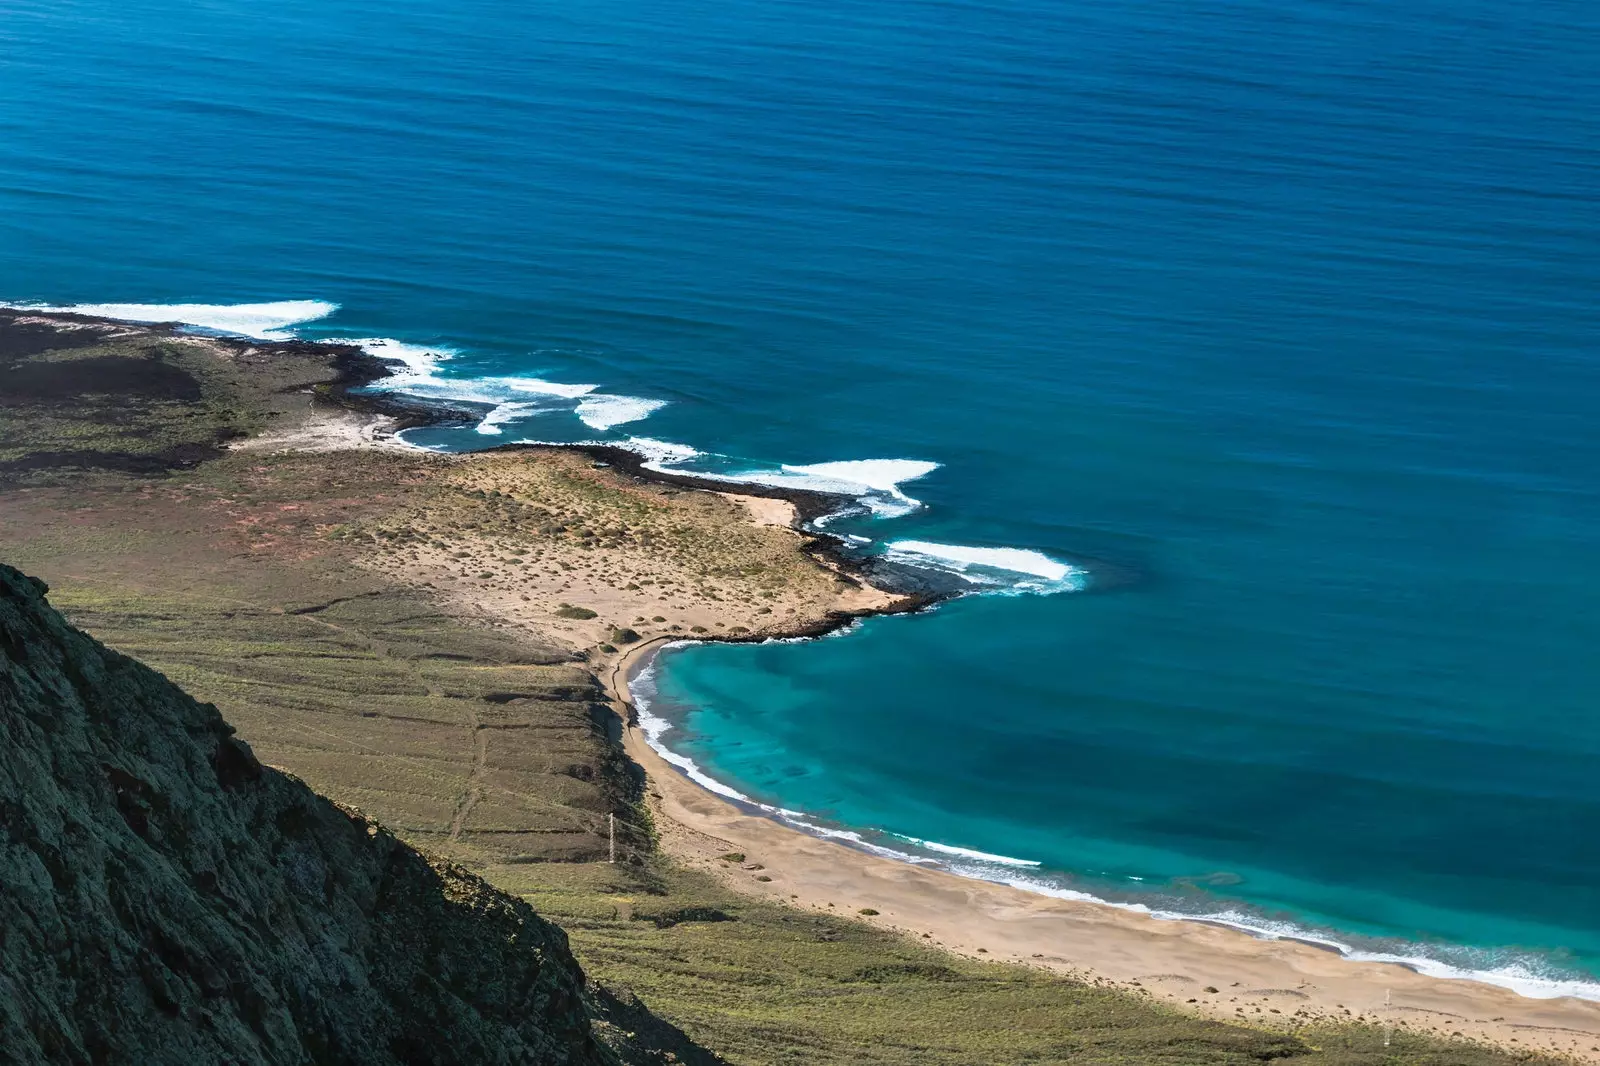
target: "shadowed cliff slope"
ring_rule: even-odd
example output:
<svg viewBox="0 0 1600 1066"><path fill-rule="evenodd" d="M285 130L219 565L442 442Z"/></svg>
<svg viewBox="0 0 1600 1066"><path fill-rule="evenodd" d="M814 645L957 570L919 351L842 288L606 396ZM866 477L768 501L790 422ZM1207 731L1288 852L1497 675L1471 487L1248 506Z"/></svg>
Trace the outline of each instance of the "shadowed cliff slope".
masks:
<svg viewBox="0 0 1600 1066"><path fill-rule="evenodd" d="M262 766L213 707L197 703L157 673L75 631L44 601L44 584L0 565L0 1056L6 1062L471 1063L599 1064L655 1059L600 1044L580 970L560 929L466 871L429 861L374 824L318 796L293 777Z"/></svg>

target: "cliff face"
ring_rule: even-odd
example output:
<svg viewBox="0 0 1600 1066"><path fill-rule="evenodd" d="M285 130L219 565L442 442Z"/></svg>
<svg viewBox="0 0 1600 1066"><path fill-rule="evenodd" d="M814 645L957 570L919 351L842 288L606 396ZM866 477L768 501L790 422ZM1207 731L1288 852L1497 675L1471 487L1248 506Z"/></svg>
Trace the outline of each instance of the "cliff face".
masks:
<svg viewBox="0 0 1600 1066"><path fill-rule="evenodd" d="M155 672L72 629L45 601L43 584L0 565L0 1061L23 1063L614 1063L621 1059L595 1039L582 976L562 933L521 903L460 869L432 863L383 830L321 798L291 776L261 766L212 706L199 704Z"/></svg>

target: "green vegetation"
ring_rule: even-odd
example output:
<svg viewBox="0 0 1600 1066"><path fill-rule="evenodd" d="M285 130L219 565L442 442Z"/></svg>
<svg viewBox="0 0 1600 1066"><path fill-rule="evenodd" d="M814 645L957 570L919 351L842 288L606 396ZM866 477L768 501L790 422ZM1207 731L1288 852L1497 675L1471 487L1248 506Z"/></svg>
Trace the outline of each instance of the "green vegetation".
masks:
<svg viewBox="0 0 1600 1066"><path fill-rule="evenodd" d="M588 620L598 617L597 612L587 608L568 605L563 605L553 612L558 617L579 620Z"/></svg>
<svg viewBox="0 0 1600 1066"><path fill-rule="evenodd" d="M460 860L526 862L597 860L606 854L606 813L630 810L635 790L630 776L607 769L616 756L592 712L593 683L586 671L560 662L562 656L450 618L411 595L381 589L275 611L255 597L273 589L240 589L249 599L208 595L132 596L61 581L51 599L77 623L112 645L156 667L195 696L219 705L264 761L292 770L316 789L367 812L419 847ZM644 837L625 830L624 841L643 844Z"/></svg>
<svg viewBox="0 0 1600 1066"><path fill-rule="evenodd" d="M1240 1066L1266 1061L1303 1066L1503 1066L1516 1058L1459 1042L1446 1044L1396 1032L1386 1048L1382 1030L1358 1026L1284 1032L1199 1020L1123 990L1086 984L1025 967L967 961L849 918L775 905L737 895L710 877L646 857L643 865L489 868L485 875L567 929L575 951L589 972L614 988L625 988L705 1044L738 1064L865 1066L972 1066L976 1064L1064 1064L1106 1066Z"/></svg>
<svg viewBox="0 0 1600 1066"><path fill-rule="evenodd" d="M224 443L260 432L275 414L307 406L305 398L293 393L336 377L326 355L278 348L269 353L241 344L166 334L162 331L83 324L65 332L33 322L24 313L0 311L0 484L57 484L89 470L113 476L149 475L193 466L219 454Z"/></svg>

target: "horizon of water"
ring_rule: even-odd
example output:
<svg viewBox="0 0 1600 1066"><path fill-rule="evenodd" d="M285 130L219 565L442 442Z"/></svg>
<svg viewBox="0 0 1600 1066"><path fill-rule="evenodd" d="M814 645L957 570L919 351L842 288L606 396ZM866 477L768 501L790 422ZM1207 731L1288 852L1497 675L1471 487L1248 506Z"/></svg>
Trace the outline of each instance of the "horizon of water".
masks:
<svg viewBox="0 0 1600 1066"><path fill-rule="evenodd" d="M0 299L191 323L240 334L348 338L403 364L389 387L476 404L477 422L408 433L417 446L463 449L527 439L623 442L676 469L849 493L861 506L826 526L863 550L960 575L975 593L920 616L873 620L823 642L678 648L661 658L639 692L659 741L709 780L820 832L1020 887L1223 921L1542 994L1600 995L1600 721L1597 336L1600 15L1580 5L1247 3L1202 12L1146 0L1114 9L1025 3L702 7L508 11L485 3L247 7L14 3L0 31ZM1095 562L1134 580L1097 588Z"/></svg>

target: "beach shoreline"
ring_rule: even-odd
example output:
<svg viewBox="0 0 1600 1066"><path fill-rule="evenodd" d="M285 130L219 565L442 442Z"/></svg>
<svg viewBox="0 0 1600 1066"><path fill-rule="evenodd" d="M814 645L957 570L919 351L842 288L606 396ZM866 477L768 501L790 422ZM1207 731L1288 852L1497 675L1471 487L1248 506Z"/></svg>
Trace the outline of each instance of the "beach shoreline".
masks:
<svg viewBox="0 0 1600 1066"><path fill-rule="evenodd" d="M1482 981L1427 976L1404 964L1351 960L1328 946L1290 937L1264 939L1204 918L1174 920L1140 914L1102 902L1061 899L874 854L801 830L766 812L708 790L662 756L639 726L630 684L672 642L666 638L628 649L603 673L606 690L623 721L622 742L628 756L647 772L650 805L663 850L680 862L712 873L739 892L784 904L868 921L966 957L1043 968L1096 984L1112 986L1218 1020L1285 1028L1325 1023L1354 1022L1568 1056L1575 1062L1600 1063L1600 1003L1569 997L1537 999Z"/></svg>

